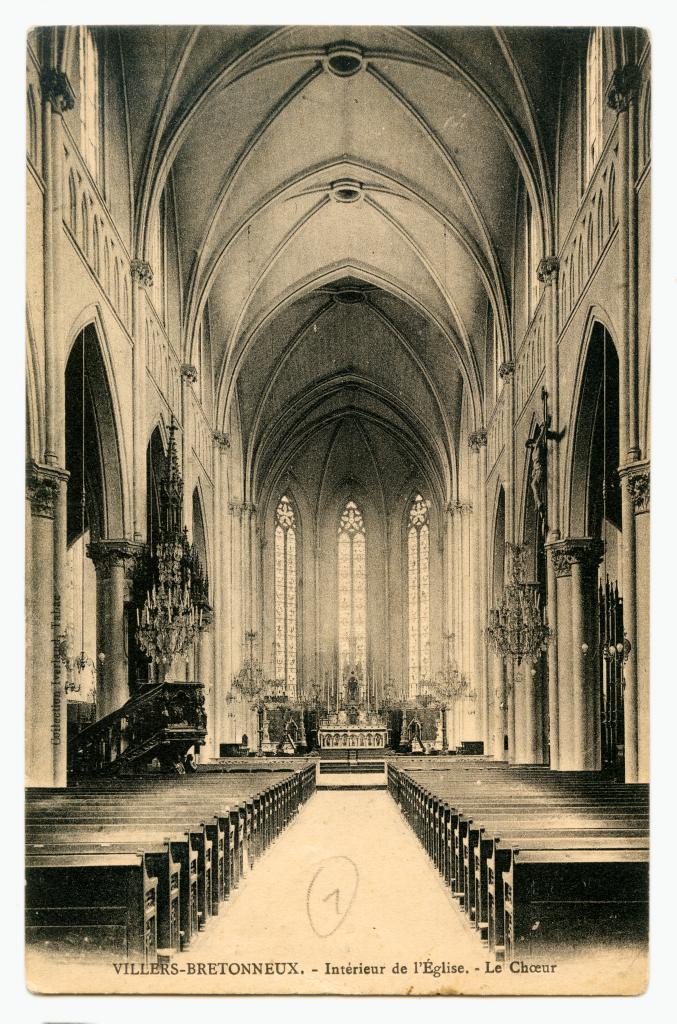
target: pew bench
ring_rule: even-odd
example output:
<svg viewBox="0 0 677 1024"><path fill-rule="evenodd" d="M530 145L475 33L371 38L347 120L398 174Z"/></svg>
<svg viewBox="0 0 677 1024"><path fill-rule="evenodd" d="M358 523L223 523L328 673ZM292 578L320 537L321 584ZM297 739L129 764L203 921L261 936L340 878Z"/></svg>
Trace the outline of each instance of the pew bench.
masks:
<svg viewBox="0 0 677 1024"><path fill-rule="evenodd" d="M25 895L27 944L35 950L56 950L66 959L121 958L151 963L155 961L157 948L157 878L150 877L144 853L81 854L74 848L69 852L54 856L28 855L26 859L26 891Z"/></svg>
<svg viewBox="0 0 677 1024"><path fill-rule="evenodd" d="M560 957L567 952L585 945L611 945L632 942L645 943L648 939L648 850L593 850L511 849L507 869L503 872L505 956L509 961L523 955L529 958L548 958L555 949Z"/></svg>

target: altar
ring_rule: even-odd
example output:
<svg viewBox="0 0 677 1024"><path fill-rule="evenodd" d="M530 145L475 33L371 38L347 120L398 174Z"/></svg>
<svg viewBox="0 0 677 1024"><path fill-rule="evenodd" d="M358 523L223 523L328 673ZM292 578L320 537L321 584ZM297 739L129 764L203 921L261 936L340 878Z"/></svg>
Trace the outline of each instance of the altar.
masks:
<svg viewBox="0 0 677 1024"><path fill-rule="evenodd" d="M346 667L342 682L335 678L332 686L327 688L327 700L324 713L318 718L317 741L320 750L338 749L349 750L384 750L388 744L388 721L379 707L376 683L369 679L361 679L360 666Z"/></svg>
<svg viewBox="0 0 677 1024"><path fill-rule="evenodd" d="M384 749L387 745L388 728L383 717L377 713L361 711L351 717L344 709L336 713L330 714L321 720L318 730L318 742L321 749L339 748L346 749Z"/></svg>

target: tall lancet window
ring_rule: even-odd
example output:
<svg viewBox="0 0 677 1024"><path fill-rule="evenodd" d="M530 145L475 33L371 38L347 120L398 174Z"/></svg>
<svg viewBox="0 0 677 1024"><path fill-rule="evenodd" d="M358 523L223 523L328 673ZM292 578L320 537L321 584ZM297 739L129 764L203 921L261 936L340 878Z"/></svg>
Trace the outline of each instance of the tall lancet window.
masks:
<svg viewBox="0 0 677 1024"><path fill-rule="evenodd" d="M602 145L603 76L603 31L601 27L596 27L591 32L588 45L586 67L586 180L589 180L600 156Z"/></svg>
<svg viewBox="0 0 677 1024"><path fill-rule="evenodd" d="M409 680L410 692L414 692L419 681L423 679L430 680L430 625L429 602L429 503L418 493L412 502L409 511L407 532L408 566L409 623Z"/></svg>
<svg viewBox="0 0 677 1024"><path fill-rule="evenodd" d="M363 671L366 667L366 537L363 516L354 501L348 501L341 515L338 531L338 537L339 667L342 672L348 666L357 666Z"/></svg>
<svg viewBox="0 0 677 1024"><path fill-rule="evenodd" d="M81 27L79 33L80 89L80 114L82 155L93 177L96 181L99 176L100 125L99 88L99 59L97 45L92 30L87 27Z"/></svg>
<svg viewBox="0 0 677 1024"><path fill-rule="evenodd" d="M276 679L284 680L289 691L295 691L297 680L297 650L296 553L296 518L291 500L286 496L282 496L276 509L275 518L275 675Z"/></svg>

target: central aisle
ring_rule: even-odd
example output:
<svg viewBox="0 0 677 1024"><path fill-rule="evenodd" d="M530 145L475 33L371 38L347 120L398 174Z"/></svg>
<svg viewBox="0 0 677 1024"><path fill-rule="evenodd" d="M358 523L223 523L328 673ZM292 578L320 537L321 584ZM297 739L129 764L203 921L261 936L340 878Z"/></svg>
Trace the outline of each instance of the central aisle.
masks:
<svg viewBox="0 0 677 1024"><path fill-rule="evenodd" d="M297 962L305 976L247 976L236 966L237 974L218 974L202 978L205 990L272 992L290 991L331 992L407 991L412 985L417 993L457 987L458 975L413 974L415 960L462 964L475 978L464 978L463 988L477 990L485 957L479 938L453 903L453 899L386 790L346 791L317 792L245 879L241 887L185 952L174 959L181 968L190 963ZM361 964L386 968L381 974L327 974L326 963L337 967ZM395 963L408 965L408 974L392 973ZM198 977L190 977L195 992Z"/></svg>

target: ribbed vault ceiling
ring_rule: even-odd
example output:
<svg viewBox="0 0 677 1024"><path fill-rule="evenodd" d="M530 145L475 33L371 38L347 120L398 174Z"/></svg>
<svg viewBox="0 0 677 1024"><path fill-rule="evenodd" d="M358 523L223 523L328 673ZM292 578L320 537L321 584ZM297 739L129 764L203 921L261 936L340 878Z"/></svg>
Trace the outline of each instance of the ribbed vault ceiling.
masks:
<svg viewBox="0 0 677 1024"><path fill-rule="evenodd" d="M566 39L521 30L356 28L174 28L122 31L130 107L130 145L140 203L136 222L141 235L170 173L177 206L185 336L190 340L208 301L218 419L223 423L233 400L239 403L248 486L282 471L292 449L343 414L397 437L401 449L416 456L443 493L450 493L462 390L466 387L472 415L480 422L488 305L492 305L505 357L510 353L511 285L517 187L523 178L535 209L545 209L541 230L545 246L550 234L548 146L534 116L538 108L553 117L553 75ZM360 301L342 301L339 292L353 289Z"/></svg>

